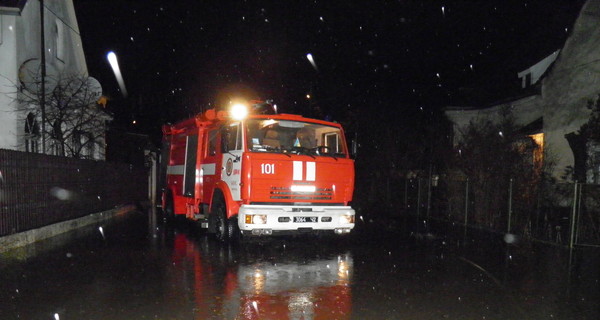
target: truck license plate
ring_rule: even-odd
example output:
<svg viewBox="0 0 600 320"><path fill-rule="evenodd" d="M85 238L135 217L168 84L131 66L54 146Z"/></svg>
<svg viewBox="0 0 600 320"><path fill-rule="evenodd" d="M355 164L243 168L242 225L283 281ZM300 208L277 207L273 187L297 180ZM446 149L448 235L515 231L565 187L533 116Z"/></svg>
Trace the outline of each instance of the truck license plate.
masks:
<svg viewBox="0 0 600 320"><path fill-rule="evenodd" d="M294 217L293 221L297 223L316 223L318 222L318 218L316 217Z"/></svg>

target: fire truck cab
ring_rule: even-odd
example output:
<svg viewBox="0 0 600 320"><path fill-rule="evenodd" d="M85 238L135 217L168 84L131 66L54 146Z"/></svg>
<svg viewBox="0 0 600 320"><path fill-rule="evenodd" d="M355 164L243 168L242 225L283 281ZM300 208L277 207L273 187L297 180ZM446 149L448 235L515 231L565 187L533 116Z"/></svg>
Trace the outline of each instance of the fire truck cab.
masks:
<svg viewBox="0 0 600 320"><path fill-rule="evenodd" d="M239 236L255 236L297 233L326 232L345 234L354 229L355 211L348 205L352 198L354 186L354 162L349 156L343 130L340 124L288 114L275 114L270 104L255 101L250 107L235 105L231 112L209 110L203 114L176 124L163 126L163 145L161 159L161 168L163 181L162 206L167 217L182 216L197 221L211 233L215 233L218 239L226 241Z"/></svg>

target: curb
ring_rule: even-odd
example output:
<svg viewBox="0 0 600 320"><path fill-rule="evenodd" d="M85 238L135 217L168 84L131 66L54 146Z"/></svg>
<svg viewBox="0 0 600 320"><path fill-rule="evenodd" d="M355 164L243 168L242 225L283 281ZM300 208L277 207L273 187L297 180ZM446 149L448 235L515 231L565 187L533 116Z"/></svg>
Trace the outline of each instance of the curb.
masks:
<svg viewBox="0 0 600 320"><path fill-rule="evenodd" d="M116 216L125 214L130 211L135 210L135 206L123 206L121 207L87 215L76 219L65 221L34 229L6 236L0 237L0 253L2 253L16 248L25 246L46 239L86 226L110 219Z"/></svg>

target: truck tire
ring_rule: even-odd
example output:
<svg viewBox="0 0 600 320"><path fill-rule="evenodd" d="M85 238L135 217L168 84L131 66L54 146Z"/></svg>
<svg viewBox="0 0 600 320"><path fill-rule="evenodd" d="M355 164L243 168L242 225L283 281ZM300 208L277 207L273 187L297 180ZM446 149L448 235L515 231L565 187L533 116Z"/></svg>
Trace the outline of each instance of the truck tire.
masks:
<svg viewBox="0 0 600 320"><path fill-rule="evenodd" d="M215 225L215 235L218 240L225 243L232 242L236 240L239 232L237 232L238 227L237 224L237 218L233 217L227 220L226 206L224 201L221 197L217 197L213 203L213 209L211 213L213 217Z"/></svg>
<svg viewBox="0 0 600 320"><path fill-rule="evenodd" d="M236 215L228 219L228 231L230 242L235 243L239 243L241 240L241 233L239 229L238 222L238 216Z"/></svg>
<svg viewBox="0 0 600 320"><path fill-rule="evenodd" d="M224 202L221 197L217 197L213 202L211 215L215 224L215 236L219 241L224 242L228 242L229 239L227 229L228 231L228 222L226 216L226 207Z"/></svg>

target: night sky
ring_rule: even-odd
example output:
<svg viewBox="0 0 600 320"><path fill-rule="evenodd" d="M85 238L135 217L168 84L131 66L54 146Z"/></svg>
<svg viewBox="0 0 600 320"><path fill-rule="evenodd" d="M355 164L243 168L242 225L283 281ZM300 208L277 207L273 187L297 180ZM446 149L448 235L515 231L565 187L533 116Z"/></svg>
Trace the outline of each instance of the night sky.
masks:
<svg viewBox="0 0 600 320"><path fill-rule="evenodd" d="M521 86L516 74L561 47L568 36L584 1L577 0L513 1L431 1L180 1L74 0L90 75L101 82L115 116L115 123L129 126L128 130L150 133L159 129L161 123L180 120L212 106L223 106L230 98L273 99L282 112L312 115L308 105L319 106L322 116L336 120L349 111L366 110L393 110L395 115L412 110L436 110L449 105L482 105L510 96ZM117 54L129 96L126 100L121 95L105 55L112 50ZM307 58L309 52L314 58L316 69Z"/></svg>

